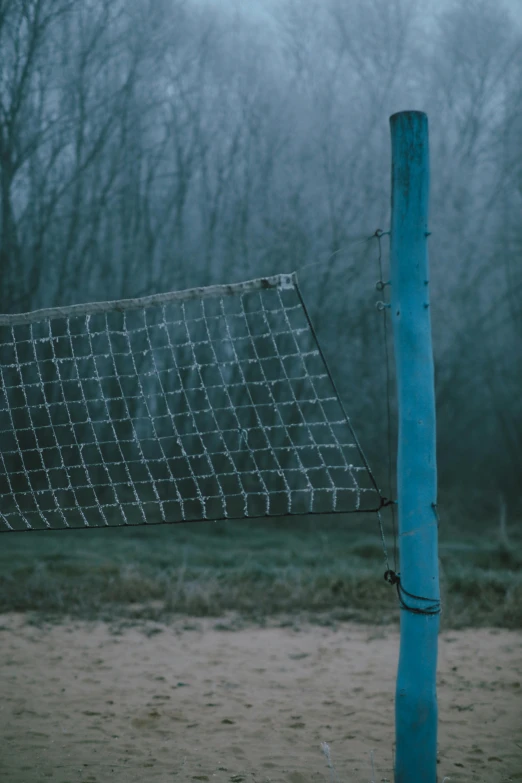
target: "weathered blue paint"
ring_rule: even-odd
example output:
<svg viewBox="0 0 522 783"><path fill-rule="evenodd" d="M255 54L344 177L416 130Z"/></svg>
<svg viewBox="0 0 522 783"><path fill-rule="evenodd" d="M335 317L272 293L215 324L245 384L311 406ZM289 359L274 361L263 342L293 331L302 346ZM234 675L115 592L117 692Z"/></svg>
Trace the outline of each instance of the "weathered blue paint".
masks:
<svg viewBox="0 0 522 783"><path fill-rule="evenodd" d="M401 584L409 593L429 599L429 603L404 597L409 606L424 609L440 599L438 568L438 530L434 505L437 501L436 438L434 377L429 300L427 237L428 233L429 169L428 124L426 114L407 110L390 117L392 146L391 305L396 360L399 415L398 472L399 547ZM437 727L436 673L439 615L414 614L402 608L401 613L401 639L396 694L396 746L395 783L436 783Z"/></svg>

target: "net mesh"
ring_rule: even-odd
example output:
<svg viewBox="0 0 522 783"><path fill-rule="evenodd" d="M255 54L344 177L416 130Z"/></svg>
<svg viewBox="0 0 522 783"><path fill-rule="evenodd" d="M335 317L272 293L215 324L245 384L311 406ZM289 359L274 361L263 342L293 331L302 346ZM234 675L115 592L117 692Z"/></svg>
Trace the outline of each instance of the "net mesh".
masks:
<svg viewBox="0 0 522 783"><path fill-rule="evenodd" d="M229 286L218 286L144 298L62 308L0 318L0 531L131 525L313 513L367 511L379 509L382 501L336 392L309 321L294 276L286 275Z"/></svg>

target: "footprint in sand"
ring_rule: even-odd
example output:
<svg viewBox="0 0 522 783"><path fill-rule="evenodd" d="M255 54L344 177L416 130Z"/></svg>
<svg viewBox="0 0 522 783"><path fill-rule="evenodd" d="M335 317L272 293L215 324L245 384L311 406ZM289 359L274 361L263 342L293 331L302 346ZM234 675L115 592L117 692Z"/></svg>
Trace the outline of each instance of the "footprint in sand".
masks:
<svg viewBox="0 0 522 783"><path fill-rule="evenodd" d="M310 779L306 777L302 773L294 771L295 772L290 772L287 779L288 783L308 783Z"/></svg>

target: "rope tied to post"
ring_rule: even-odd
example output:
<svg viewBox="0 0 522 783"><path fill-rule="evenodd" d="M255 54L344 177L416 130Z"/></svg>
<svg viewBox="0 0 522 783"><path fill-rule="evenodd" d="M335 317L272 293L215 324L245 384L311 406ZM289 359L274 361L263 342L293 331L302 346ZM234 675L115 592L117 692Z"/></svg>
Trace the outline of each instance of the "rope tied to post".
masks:
<svg viewBox="0 0 522 783"><path fill-rule="evenodd" d="M404 588L401 582L400 574L390 569L384 573L384 579L390 584L396 586L398 596L401 608L414 614L427 615L427 616L436 615L441 613L441 601L438 599L433 599L415 595ZM413 601L423 602L428 605L424 607L410 605L406 602L405 597Z"/></svg>

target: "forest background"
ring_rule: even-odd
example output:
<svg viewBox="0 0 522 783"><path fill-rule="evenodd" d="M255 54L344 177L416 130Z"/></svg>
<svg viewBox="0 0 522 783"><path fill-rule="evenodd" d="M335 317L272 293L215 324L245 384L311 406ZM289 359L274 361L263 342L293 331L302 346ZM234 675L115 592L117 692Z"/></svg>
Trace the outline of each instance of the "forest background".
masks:
<svg viewBox="0 0 522 783"><path fill-rule="evenodd" d="M388 452L382 314L376 310L377 242L367 240L377 228L388 229L390 202L390 150L388 116L396 110L415 108L429 114L432 167L430 260L438 422L438 460L443 527L453 535L514 525L521 514L522 438L522 152L522 18L518 6L481 0L453 0L436 4L407 0L289 0L251 4L169 0L0 0L0 312L15 312L96 300L136 297L162 291L229 282L297 270L303 293L351 420L382 487L387 491Z"/></svg>

